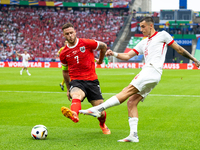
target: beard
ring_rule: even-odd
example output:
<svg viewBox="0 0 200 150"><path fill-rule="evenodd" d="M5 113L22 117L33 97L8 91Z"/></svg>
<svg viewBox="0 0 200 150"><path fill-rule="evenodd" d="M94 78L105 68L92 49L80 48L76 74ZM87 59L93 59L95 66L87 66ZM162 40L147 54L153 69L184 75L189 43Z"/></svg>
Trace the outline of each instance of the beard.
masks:
<svg viewBox="0 0 200 150"><path fill-rule="evenodd" d="M77 37L75 35L75 38L71 40L70 39L66 39L68 43L73 45L73 43L74 45Z"/></svg>

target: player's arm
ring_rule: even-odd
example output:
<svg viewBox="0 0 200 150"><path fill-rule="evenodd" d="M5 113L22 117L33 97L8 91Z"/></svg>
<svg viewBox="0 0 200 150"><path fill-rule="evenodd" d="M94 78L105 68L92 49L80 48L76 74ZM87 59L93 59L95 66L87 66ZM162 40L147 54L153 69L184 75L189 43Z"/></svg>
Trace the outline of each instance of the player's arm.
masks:
<svg viewBox="0 0 200 150"><path fill-rule="evenodd" d="M68 66L63 64L62 64L63 78L64 78L67 89L67 94L69 101L70 99L70 93L69 95L70 84L69 86L70 78L68 68Z"/></svg>
<svg viewBox="0 0 200 150"><path fill-rule="evenodd" d="M19 54L16 50L16 54L19 56L21 56L21 54Z"/></svg>
<svg viewBox="0 0 200 150"><path fill-rule="evenodd" d="M107 46L104 42L100 42L99 40L99 45L97 49L97 50L101 50L100 51L99 59L95 61L97 61L97 64L102 64L107 48Z"/></svg>
<svg viewBox="0 0 200 150"><path fill-rule="evenodd" d="M174 42L169 46L171 47L177 51L178 53L187 58L190 59L196 63L194 64L198 67L200 67L200 61L199 61L194 57L186 50L175 42Z"/></svg>
<svg viewBox="0 0 200 150"><path fill-rule="evenodd" d="M60 52L65 48L62 48L64 47L60 48L58 52L56 54L58 57L60 54Z"/></svg>
<svg viewBox="0 0 200 150"><path fill-rule="evenodd" d="M106 53L106 56L113 56L119 59L128 61L129 59L136 55L138 54L133 50L132 50L127 53L119 53L113 52L113 51L109 49Z"/></svg>
<svg viewBox="0 0 200 150"><path fill-rule="evenodd" d="M66 85L68 91L70 89L69 82L70 82L69 71L67 70L63 70L63 75Z"/></svg>
<svg viewBox="0 0 200 150"><path fill-rule="evenodd" d="M59 56L59 50L56 54L56 56Z"/></svg>

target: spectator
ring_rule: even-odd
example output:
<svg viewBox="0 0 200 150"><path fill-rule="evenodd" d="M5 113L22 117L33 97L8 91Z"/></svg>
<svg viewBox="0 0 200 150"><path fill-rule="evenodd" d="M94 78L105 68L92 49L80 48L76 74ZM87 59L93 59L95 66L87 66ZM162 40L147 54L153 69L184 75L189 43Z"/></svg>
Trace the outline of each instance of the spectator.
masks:
<svg viewBox="0 0 200 150"><path fill-rule="evenodd" d="M108 45L112 45L115 39L117 34L124 23L123 18L119 12L120 11L112 11L110 10L106 12L97 9L90 11L76 11L70 10L70 11L63 9L59 10L55 10L55 8L38 8L38 10L31 8L16 7L12 6L10 7L2 7L0 13L0 27L1 47L5 49L2 52L6 58L11 56L14 49L20 52L26 50L30 52L32 58L35 58L36 62L39 58L42 61L51 61L52 58L56 53L64 41L62 33L60 27L67 22L73 23L75 28L81 28L83 29L76 34L81 38L86 38L97 39L104 42ZM89 34L84 34L87 32Z"/></svg>

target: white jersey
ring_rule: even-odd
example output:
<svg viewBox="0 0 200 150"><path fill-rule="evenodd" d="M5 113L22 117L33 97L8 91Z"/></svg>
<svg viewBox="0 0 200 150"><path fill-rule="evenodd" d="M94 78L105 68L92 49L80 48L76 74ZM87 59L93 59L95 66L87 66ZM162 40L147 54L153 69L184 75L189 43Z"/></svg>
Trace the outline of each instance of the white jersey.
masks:
<svg viewBox="0 0 200 150"><path fill-rule="evenodd" d="M24 63L28 63L28 58L29 60L30 56L29 54L21 54L22 58L23 58L22 62Z"/></svg>
<svg viewBox="0 0 200 150"><path fill-rule="evenodd" d="M147 66L151 65L158 71L162 74L162 70L166 55L167 50L167 46L171 45L174 41L171 35L165 31L160 31L162 32L155 32L149 39L149 37L141 41L135 46L133 50L138 54L144 54L144 57L145 63L144 67Z"/></svg>

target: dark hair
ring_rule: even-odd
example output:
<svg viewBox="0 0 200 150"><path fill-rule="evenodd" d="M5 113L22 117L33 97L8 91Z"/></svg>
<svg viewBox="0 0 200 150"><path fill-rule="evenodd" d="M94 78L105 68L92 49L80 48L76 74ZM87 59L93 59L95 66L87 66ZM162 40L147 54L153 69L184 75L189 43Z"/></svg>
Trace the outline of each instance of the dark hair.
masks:
<svg viewBox="0 0 200 150"><path fill-rule="evenodd" d="M67 28L71 27L74 28L74 27L71 23L67 23L62 26L62 31Z"/></svg>
<svg viewBox="0 0 200 150"><path fill-rule="evenodd" d="M140 22L145 21L145 22L150 23L150 22L154 24L154 21L152 17L145 17L141 19Z"/></svg>

